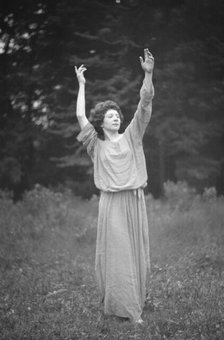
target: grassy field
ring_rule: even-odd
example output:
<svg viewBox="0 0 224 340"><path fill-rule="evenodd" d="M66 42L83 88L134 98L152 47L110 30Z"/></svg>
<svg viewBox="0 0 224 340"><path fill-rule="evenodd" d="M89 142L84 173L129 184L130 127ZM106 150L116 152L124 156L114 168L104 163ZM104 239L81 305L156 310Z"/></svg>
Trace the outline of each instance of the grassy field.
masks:
<svg viewBox="0 0 224 340"><path fill-rule="evenodd" d="M28 339L42 340L61 339L73 340L86 339L145 339L160 340L171 339L180 340L185 339L224 340L224 198L217 198L212 189L199 196L182 186L169 185L166 189L166 201L155 200L150 196L146 197L149 220L151 249L152 269L150 281L150 295L143 313L144 324L137 326L114 317L105 317L100 309L94 274L94 258L98 200L95 196L89 201L80 199L67 192L60 194L38 186L33 190L25 194L23 200L14 204L8 194L0 193L0 339L11 340Z"/></svg>

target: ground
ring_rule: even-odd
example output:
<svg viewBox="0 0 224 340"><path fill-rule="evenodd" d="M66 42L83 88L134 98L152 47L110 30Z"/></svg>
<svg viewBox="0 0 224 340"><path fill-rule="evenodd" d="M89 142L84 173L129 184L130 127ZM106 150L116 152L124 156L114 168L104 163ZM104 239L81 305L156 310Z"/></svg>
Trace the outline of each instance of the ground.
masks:
<svg viewBox="0 0 224 340"><path fill-rule="evenodd" d="M95 197L89 201L76 198L71 195L54 194L47 190L40 188L36 192L28 193L22 202L16 204L6 197L1 198L0 291L0 339L10 340L93 339L146 339L159 340L165 339L180 340L184 339L224 340L224 200L216 198L211 200L194 197L193 201L187 201L180 204L155 200L150 196L146 197L149 221L152 269L150 280L150 293L142 316L144 321L143 325L133 325L129 321L103 315L99 301L95 278L94 267L95 243L98 199Z"/></svg>

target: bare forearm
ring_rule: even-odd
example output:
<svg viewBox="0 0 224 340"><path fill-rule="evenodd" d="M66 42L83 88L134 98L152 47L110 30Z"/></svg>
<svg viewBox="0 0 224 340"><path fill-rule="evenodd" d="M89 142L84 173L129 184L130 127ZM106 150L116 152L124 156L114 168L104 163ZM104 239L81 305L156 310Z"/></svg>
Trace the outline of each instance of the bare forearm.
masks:
<svg viewBox="0 0 224 340"><path fill-rule="evenodd" d="M79 84L79 89L77 98L76 109L76 115L80 125L81 129L88 123L88 121L86 117L85 102L85 84L81 84L83 83Z"/></svg>
<svg viewBox="0 0 224 340"><path fill-rule="evenodd" d="M77 95L76 112L77 118L80 117L85 116L85 86L84 84L80 84L79 86L78 97Z"/></svg>
<svg viewBox="0 0 224 340"><path fill-rule="evenodd" d="M146 72L145 71L145 76L143 82L143 84L140 91L140 95L141 101L144 106L148 104L149 101L151 101L154 95L154 88L152 80L152 73Z"/></svg>
<svg viewBox="0 0 224 340"><path fill-rule="evenodd" d="M144 78L145 84L149 86L151 89L152 83L152 74L153 76L152 72L148 73L150 72L145 72L145 77Z"/></svg>
<svg viewBox="0 0 224 340"><path fill-rule="evenodd" d="M75 70L79 85L79 89L77 98L76 109L76 115L81 129L83 129L88 123L88 119L86 118L85 105L85 85L86 81L84 75L85 70L86 72L86 67L82 64L78 69L75 65Z"/></svg>

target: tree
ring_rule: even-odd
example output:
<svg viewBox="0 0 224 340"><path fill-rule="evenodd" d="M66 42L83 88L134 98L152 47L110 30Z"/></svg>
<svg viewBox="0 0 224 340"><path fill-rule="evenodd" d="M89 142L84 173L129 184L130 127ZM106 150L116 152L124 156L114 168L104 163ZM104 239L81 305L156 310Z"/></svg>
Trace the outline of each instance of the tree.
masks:
<svg viewBox="0 0 224 340"><path fill-rule="evenodd" d="M58 92L65 90L67 94L73 96L65 106L57 106L57 111L53 118L53 122L50 132L67 139L68 143L68 149L62 156L53 158L60 167L74 167L74 171L78 171L80 176L80 169L89 175L91 168L91 164L90 160L83 151L83 149L74 139L74 132L77 136L79 129L78 123L74 124L75 110L75 101L78 88L78 84L75 78L74 65L84 64L88 66L86 74L87 82L86 96L87 112L89 113L94 105L98 102L109 98L118 102L125 114L130 120L130 113L134 112L137 102L136 98L138 94L137 86L140 79L133 79L132 73L132 69L128 69L126 59L130 48L136 45L121 32L121 19L118 15L119 11L115 2L104 4L104 1L95 1L91 4L85 2L80 2L78 6L79 10L73 13L71 21L75 21L75 27L68 23L69 19L66 14L66 19L72 38L73 44L71 47L71 36L65 44L64 50L70 51L68 55L70 71L66 79L67 82L65 86L59 85ZM65 1L60 3L60 7L56 8L58 17L62 18L61 12L63 3L63 11L67 6L67 2ZM91 12L91 20L83 21L83 17L86 17L88 12ZM80 17L80 13L86 14Z"/></svg>
<svg viewBox="0 0 224 340"><path fill-rule="evenodd" d="M38 42L43 30L44 21L45 17L44 6L41 2L29 1L21 1L13 2L7 1L1 9L0 24L0 31L1 51L0 55L1 73L0 81L1 95L1 128L0 132L1 138L1 170L0 175L2 186L7 186L11 187L17 184L29 185L32 180L30 175L32 171L34 163L34 157L35 143L39 143L42 137L38 124L34 124L34 121L40 121L44 115L44 111L40 104L41 91L37 60Z"/></svg>
<svg viewBox="0 0 224 340"><path fill-rule="evenodd" d="M162 192L164 181L168 179L184 179L199 189L206 185L214 185L221 176L221 171L223 155L222 149L223 123L222 111L223 101L223 65L222 61L223 49L223 28L221 24L224 15L223 4L219 1L215 4L211 1L182 1L176 2L172 1L154 3L143 3L132 15L126 16L125 25L130 28L131 37L141 45L148 44L156 59L154 78L156 93L154 101L152 120L145 138L145 144L151 180L150 186L153 190ZM138 22L142 23L138 31L134 29Z"/></svg>
<svg viewBox="0 0 224 340"><path fill-rule="evenodd" d="M0 182L2 187L14 188L18 186L22 189L30 187L38 181L47 185L69 180L82 182L89 178L91 170L90 162L75 138L78 132L78 127L75 115L75 105L77 86L73 66L84 62L87 67L87 113L99 101L110 98L118 102L126 118L126 124L130 121L139 99L139 90L142 78L138 58L142 53L144 47L149 47L156 59L154 78L156 94L153 104L153 116L144 140L150 180L149 189L158 195L162 190L164 181L168 179L185 179L198 188L208 185L213 185L218 181L222 185L223 157L222 139L223 133L223 117L222 113L223 101L223 17L224 13L222 1L202 0L155 1L131 0L89 0L30 1L6 1L0 12L0 89L1 112L0 123L1 148L0 155Z"/></svg>

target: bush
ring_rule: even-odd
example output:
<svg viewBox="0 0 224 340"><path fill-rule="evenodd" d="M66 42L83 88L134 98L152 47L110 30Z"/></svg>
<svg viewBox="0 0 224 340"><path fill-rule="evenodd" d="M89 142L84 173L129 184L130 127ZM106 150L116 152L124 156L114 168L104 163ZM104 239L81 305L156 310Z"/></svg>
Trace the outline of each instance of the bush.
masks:
<svg viewBox="0 0 224 340"><path fill-rule="evenodd" d="M202 200L207 201L213 201L217 199L217 192L215 187L210 187L212 188L205 188L203 193L202 196Z"/></svg>
<svg viewBox="0 0 224 340"><path fill-rule="evenodd" d="M177 181L179 182L175 183L171 181L168 181L164 183L164 195L170 206L175 209L184 210L188 210L192 205L192 204L197 197L196 191L193 187L192 189L186 182Z"/></svg>
<svg viewBox="0 0 224 340"><path fill-rule="evenodd" d="M21 201L14 203L10 195L2 193L0 195L0 230L1 242L6 244L10 243L14 244L23 241L31 239L37 240L44 236L45 232L57 232L62 233L67 230L71 230L77 238L79 238L86 234L89 229L96 226L96 219L86 217L86 211L91 211L87 206L88 202L80 198L73 195L71 191L67 190L62 193L48 189L37 184L33 189L33 190L25 192ZM96 206L97 202L93 201L91 204L92 209L97 212ZM95 214L92 210L91 214Z"/></svg>

